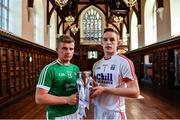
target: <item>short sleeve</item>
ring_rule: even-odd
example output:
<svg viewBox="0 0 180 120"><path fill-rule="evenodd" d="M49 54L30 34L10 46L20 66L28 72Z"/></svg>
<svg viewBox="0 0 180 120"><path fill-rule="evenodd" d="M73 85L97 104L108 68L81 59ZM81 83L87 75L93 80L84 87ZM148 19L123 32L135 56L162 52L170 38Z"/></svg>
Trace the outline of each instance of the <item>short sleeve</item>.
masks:
<svg viewBox="0 0 180 120"><path fill-rule="evenodd" d="M132 61L128 59L124 61L120 67L121 74L122 78L127 78L131 80L137 80L137 78L135 72L134 66Z"/></svg>
<svg viewBox="0 0 180 120"><path fill-rule="evenodd" d="M49 91L51 87L53 79L54 79L53 76L52 68L51 70L50 68L46 66L47 67L43 68L39 76L37 86L38 88L42 88L48 90Z"/></svg>

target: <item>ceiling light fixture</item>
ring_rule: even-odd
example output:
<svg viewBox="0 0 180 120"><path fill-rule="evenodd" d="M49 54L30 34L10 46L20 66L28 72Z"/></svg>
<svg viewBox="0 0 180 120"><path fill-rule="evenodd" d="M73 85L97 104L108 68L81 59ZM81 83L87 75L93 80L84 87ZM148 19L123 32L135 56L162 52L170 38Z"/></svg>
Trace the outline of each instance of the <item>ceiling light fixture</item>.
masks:
<svg viewBox="0 0 180 120"><path fill-rule="evenodd" d="M68 2L68 0L55 0L55 4L61 7L60 8L62 11L62 9Z"/></svg>
<svg viewBox="0 0 180 120"><path fill-rule="evenodd" d="M65 17L65 21L69 24L69 27L75 20L75 19L72 15L68 15L70 16Z"/></svg>
<svg viewBox="0 0 180 120"><path fill-rule="evenodd" d="M138 0L124 0L125 4L129 7L130 7L131 10L132 8L132 7L136 5L137 1Z"/></svg>

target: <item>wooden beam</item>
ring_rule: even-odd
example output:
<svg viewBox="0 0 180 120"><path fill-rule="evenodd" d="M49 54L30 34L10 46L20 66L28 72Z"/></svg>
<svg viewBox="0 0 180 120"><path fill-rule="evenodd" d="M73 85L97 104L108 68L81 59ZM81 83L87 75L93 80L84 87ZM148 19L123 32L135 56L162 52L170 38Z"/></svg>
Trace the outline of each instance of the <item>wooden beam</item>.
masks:
<svg viewBox="0 0 180 120"><path fill-rule="evenodd" d="M157 3L158 7L156 8L159 8L164 7L163 2L164 4L163 0L157 0Z"/></svg>
<svg viewBox="0 0 180 120"><path fill-rule="evenodd" d="M28 7L32 7L33 9L34 0L28 0Z"/></svg>
<svg viewBox="0 0 180 120"><path fill-rule="evenodd" d="M51 5L53 6L49 12L49 2L51 1L48 0L47 3L47 24L50 25L50 21L52 14L56 8L58 6L55 5Z"/></svg>

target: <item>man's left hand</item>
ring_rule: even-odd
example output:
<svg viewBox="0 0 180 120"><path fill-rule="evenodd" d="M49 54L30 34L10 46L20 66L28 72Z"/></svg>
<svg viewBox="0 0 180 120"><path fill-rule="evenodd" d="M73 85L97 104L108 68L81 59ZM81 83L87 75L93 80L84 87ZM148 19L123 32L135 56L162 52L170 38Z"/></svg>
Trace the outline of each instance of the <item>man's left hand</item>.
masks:
<svg viewBox="0 0 180 120"><path fill-rule="evenodd" d="M94 87L92 91L93 91L91 95L91 98L94 98L100 96L105 90L105 88L101 86L96 86L98 87Z"/></svg>

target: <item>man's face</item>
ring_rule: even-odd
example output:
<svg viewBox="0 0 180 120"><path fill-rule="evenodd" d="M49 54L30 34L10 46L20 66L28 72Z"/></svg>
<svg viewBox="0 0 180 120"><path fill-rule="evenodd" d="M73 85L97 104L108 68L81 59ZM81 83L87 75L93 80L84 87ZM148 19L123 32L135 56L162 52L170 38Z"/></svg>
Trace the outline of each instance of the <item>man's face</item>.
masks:
<svg viewBox="0 0 180 120"><path fill-rule="evenodd" d="M58 57L61 61L62 62L68 62L72 59L74 52L74 43L65 43L61 42L60 41L59 46L57 49Z"/></svg>
<svg viewBox="0 0 180 120"><path fill-rule="evenodd" d="M116 52L118 44L118 35L117 37L116 33L112 32L105 32L103 36L102 43L103 48L105 53L109 53L112 54Z"/></svg>

